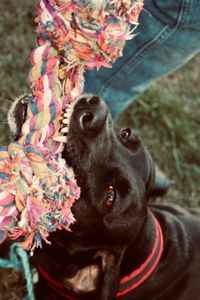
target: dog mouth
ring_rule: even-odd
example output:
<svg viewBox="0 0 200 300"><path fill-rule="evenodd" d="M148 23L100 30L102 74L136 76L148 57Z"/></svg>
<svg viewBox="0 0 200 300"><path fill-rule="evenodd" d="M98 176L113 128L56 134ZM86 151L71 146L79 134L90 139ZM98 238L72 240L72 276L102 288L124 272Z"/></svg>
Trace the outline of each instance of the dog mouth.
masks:
<svg viewBox="0 0 200 300"><path fill-rule="evenodd" d="M87 293L90 293L96 290L100 282L102 274L105 270L107 266L108 265L109 265L113 258L111 253L109 251L105 250L101 250L97 251L90 264L78 269L71 272L72 273L70 276L70 272L68 269L68 276L65 277L61 280L63 284L68 290L80 295Z"/></svg>
<svg viewBox="0 0 200 300"><path fill-rule="evenodd" d="M100 269L98 265L94 264L90 264L81 269L78 270L74 275L70 277L66 277L61 280L63 284L67 289L72 291L77 294L81 294L93 292L97 287L99 281L100 273Z"/></svg>

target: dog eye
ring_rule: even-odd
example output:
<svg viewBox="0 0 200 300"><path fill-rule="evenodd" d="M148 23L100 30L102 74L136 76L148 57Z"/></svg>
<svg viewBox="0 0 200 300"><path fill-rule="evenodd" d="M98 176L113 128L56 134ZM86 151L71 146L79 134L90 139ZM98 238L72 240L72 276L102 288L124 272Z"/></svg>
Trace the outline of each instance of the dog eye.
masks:
<svg viewBox="0 0 200 300"><path fill-rule="evenodd" d="M106 198L106 205L109 207L112 205L115 200L116 196L116 193L113 186L111 184L108 188Z"/></svg>
<svg viewBox="0 0 200 300"><path fill-rule="evenodd" d="M131 133L131 129L129 128L124 128L126 129L122 129L120 133L120 137L121 137L123 141L125 141L130 137Z"/></svg>

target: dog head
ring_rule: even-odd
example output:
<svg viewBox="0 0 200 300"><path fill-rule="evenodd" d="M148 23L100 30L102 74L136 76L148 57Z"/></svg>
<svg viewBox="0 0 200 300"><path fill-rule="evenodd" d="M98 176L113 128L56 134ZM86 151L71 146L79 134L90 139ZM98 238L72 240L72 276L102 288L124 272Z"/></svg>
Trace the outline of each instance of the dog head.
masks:
<svg viewBox="0 0 200 300"><path fill-rule="evenodd" d="M110 241L127 241L135 235L142 225L147 205L147 199L154 177L154 170L151 157L143 144L141 139L136 131L127 128L120 130L115 129L107 106L104 101L95 96L86 95L77 101L70 120L66 146L63 155L69 165L73 166L81 191L81 196L72 209L77 220L73 227L73 232L80 236L89 235L92 239L96 239L98 234L98 239L105 240L105 236Z"/></svg>

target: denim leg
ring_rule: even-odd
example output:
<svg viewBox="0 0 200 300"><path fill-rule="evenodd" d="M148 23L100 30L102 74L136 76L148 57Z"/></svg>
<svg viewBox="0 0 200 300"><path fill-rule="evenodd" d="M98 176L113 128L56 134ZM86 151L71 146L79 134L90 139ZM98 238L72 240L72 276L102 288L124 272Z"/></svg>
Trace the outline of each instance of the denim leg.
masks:
<svg viewBox="0 0 200 300"><path fill-rule="evenodd" d="M112 115L115 119L127 108L129 104L146 90L152 82L164 75L177 69L189 60L200 51L200 0L145 0L145 8L150 12L151 16L144 12L140 16L140 23L137 36L132 40L127 42L124 51L123 57L117 60L111 69L107 69L103 68L99 71L90 71L86 73L86 80L85 91L94 93L100 96L106 101L110 108Z"/></svg>

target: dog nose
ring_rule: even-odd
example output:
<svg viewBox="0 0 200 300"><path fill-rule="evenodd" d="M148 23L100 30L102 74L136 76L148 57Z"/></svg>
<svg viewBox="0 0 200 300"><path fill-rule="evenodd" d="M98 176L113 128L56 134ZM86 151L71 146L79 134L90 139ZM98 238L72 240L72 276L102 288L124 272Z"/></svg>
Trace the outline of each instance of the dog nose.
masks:
<svg viewBox="0 0 200 300"><path fill-rule="evenodd" d="M104 101L102 100L97 96L86 96L88 95L81 97L77 102L74 109L74 115L78 125L78 128L87 135L92 136L99 133L104 126L107 117L108 111L107 107Z"/></svg>

